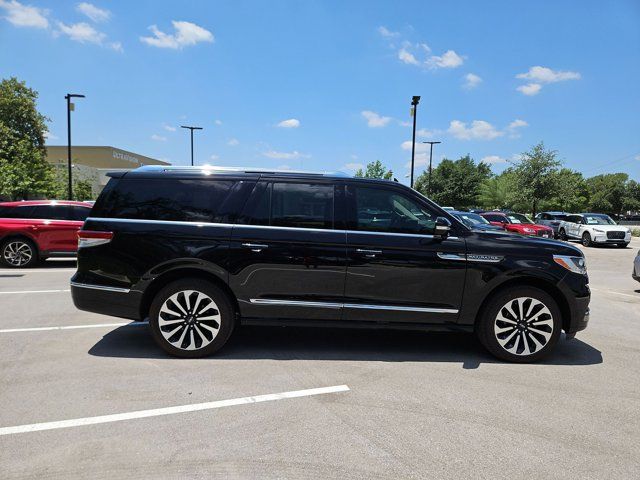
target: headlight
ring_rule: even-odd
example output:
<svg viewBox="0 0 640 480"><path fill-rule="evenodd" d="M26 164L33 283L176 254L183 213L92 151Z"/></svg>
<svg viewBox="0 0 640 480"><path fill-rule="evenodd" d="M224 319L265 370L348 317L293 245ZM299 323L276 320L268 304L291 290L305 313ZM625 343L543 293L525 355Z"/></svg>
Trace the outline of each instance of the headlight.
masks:
<svg viewBox="0 0 640 480"><path fill-rule="evenodd" d="M604 233L604 230L598 229L596 228L592 229L596 232L600 233Z"/></svg>
<svg viewBox="0 0 640 480"><path fill-rule="evenodd" d="M559 255L554 255L553 258L555 263L570 271L574 273L583 274L583 275L587 273L586 263L585 262L584 257L569 256Z"/></svg>

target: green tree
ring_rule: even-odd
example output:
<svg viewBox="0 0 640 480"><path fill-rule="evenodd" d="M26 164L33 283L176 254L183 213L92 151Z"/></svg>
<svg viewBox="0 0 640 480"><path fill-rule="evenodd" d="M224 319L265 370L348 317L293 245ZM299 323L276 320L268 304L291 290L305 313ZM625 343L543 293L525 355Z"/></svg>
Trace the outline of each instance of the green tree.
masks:
<svg viewBox="0 0 640 480"><path fill-rule="evenodd" d="M478 204L484 208L489 209L501 209L511 207L510 196L510 183L511 179L508 174L504 173L500 175L486 179L481 184L479 190L479 194L477 198Z"/></svg>
<svg viewBox="0 0 640 480"><path fill-rule="evenodd" d="M423 172L415 182L415 189L427 196L440 205L453 206L457 208L462 208L476 205L481 184L491 176L490 166L482 162L477 164L468 154L455 161L447 159L442 160L432 172L432 180L431 191L429 195L429 176L428 171Z"/></svg>
<svg viewBox="0 0 640 480"><path fill-rule="evenodd" d="M95 199L92 190L92 182L88 179L79 177L78 173L73 173L73 200L77 200L82 201ZM68 198L68 172L66 166L59 166L54 168L54 188L52 194L54 198Z"/></svg>
<svg viewBox="0 0 640 480"><path fill-rule="evenodd" d="M51 195L53 187L53 174L52 167L46 162L45 157L44 137L48 129L46 125L47 118L38 112L36 106L37 92L27 87L25 82L20 82L14 77L0 81L0 196L17 199Z"/></svg>
<svg viewBox="0 0 640 480"><path fill-rule="evenodd" d="M375 160L377 161L368 163L364 171L362 168L358 169L355 174L356 177L373 178L391 180L393 176L393 172L385 167L380 160Z"/></svg>
<svg viewBox="0 0 640 480"><path fill-rule="evenodd" d="M551 196L556 188L556 175L561 163L557 158L557 151L546 149L542 141L528 151L523 153L519 161L513 162L514 166L513 171L514 185L514 203L527 204L533 216L535 216L541 201Z"/></svg>
<svg viewBox="0 0 640 480"><path fill-rule="evenodd" d="M567 168L563 168L554 173L555 177L553 182L555 187L550 196L542 202L541 206L546 210L559 210L569 212L583 211L587 208L589 197L589 191L586 183L581 173Z"/></svg>
<svg viewBox="0 0 640 480"><path fill-rule="evenodd" d="M598 212L603 212L618 215L627 210L634 210L640 206L639 188L637 182L630 180L626 173L613 173L594 176L585 180L590 194L589 209Z"/></svg>

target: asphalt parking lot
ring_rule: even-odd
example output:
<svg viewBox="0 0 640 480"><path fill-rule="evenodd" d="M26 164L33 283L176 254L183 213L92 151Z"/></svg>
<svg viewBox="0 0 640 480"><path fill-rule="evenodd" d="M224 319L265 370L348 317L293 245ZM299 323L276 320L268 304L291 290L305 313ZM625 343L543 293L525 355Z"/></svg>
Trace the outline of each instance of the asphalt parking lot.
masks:
<svg viewBox="0 0 640 480"><path fill-rule="evenodd" d="M155 346L145 326L75 310L67 286L75 263L55 260L32 270L0 270L0 478L358 478L577 478L636 479L640 468L640 284L631 278L632 263L640 244L635 238L629 248L584 248L593 292L590 327L571 341L561 341L554 355L540 364L510 365L493 359L467 334L248 327L240 329L217 357L194 360L171 359Z"/></svg>

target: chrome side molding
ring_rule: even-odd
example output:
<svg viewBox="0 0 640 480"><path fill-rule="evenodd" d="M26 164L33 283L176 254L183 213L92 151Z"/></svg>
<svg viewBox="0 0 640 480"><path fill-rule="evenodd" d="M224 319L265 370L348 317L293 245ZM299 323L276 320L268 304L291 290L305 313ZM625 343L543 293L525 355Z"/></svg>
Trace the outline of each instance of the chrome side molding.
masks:
<svg viewBox="0 0 640 480"><path fill-rule="evenodd" d="M325 302L303 301L291 300L269 299L249 299L250 303L260 305L296 306L335 309L346 308L361 309L376 310L399 311L433 313L456 314L460 311L458 309L421 307L412 307L392 305L378 305L364 304L342 303Z"/></svg>
<svg viewBox="0 0 640 480"><path fill-rule="evenodd" d="M98 290L122 293L129 293L130 289L125 288L105 286L92 284L80 283L71 281L70 285L74 287Z"/></svg>

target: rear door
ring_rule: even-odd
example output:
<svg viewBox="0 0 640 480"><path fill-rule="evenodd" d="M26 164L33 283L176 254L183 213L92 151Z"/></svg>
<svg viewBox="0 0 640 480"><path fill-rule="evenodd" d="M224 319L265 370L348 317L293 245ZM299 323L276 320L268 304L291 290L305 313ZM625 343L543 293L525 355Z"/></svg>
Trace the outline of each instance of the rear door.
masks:
<svg viewBox="0 0 640 480"><path fill-rule="evenodd" d="M238 224L234 225L229 253L229 284L237 297L243 318L340 320L346 268L346 234L340 219L341 206L345 187L329 181L314 181L279 179L267 179L258 182L248 201Z"/></svg>
<svg viewBox="0 0 640 480"><path fill-rule="evenodd" d="M348 262L345 295L344 320L360 321L442 323L455 321L461 304L466 272L466 242L453 230L451 236L445 239L434 236L435 221L439 213L418 197L396 187L354 183L348 187L348 219L347 242Z"/></svg>
<svg viewBox="0 0 640 480"><path fill-rule="evenodd" d="M39 205L34 207L29 215L34 219L33 230L37 236L39 244L41 250L49 252L74 252L77 248L77 231L82 227L83 221L75 220L74 207L69 205Z"/></svg>

